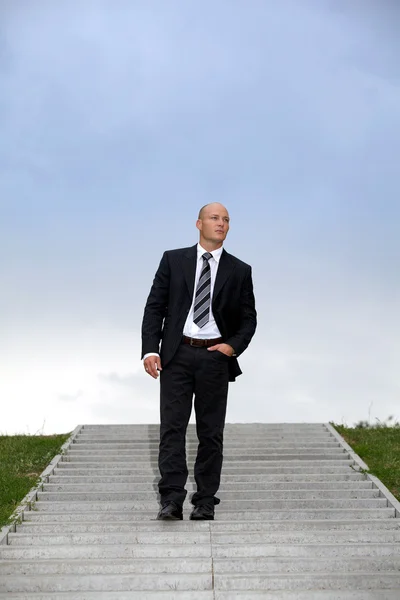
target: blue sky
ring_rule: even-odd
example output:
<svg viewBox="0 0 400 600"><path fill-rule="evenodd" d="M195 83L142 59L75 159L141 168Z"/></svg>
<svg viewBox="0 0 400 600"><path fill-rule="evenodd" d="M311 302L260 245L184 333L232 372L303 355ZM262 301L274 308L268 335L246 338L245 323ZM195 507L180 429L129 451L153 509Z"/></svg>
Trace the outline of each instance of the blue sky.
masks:
<svg viewBox="0 0 400 600"><path fill-rule="evenodd" d="M398 158L400 154L399 44L396 31L400 10L393 2L307 0L194 2L176 1L57 2L0 2L0 401L5 404L0 431L67 431L82 422L158 422L158 385L143 374L140 359L140 327L144 304L163 250L196 243L195 216L202 205L216 200L228 206L232 227L224 247L252 265L260 326L253 342L240 361L244 374L230 389L228 421L353 421L399 414L400 319L399 314L400 205L398 190Z"/></svg>

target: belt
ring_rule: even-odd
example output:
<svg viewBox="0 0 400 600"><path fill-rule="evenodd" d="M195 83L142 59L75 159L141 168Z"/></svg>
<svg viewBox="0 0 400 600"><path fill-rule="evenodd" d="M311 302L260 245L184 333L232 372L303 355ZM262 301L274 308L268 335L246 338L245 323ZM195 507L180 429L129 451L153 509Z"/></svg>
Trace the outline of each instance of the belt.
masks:
<svg viewBox="0 0 400 600"><path fill-rule="evenodd" d="M183 336L183 343L188 344L192 346L199 347L210 347L217 344L222 343L223 337L211 339L200 339L192 338L185 336Z"/></svg>

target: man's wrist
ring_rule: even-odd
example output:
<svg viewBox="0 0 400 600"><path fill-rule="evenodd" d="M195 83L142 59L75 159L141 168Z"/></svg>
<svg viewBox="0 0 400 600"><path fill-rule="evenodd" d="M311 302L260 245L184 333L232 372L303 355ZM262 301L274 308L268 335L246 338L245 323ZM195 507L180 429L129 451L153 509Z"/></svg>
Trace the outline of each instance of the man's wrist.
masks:
<svg viewBox="0 0 400 600"><path fill-rule="evenodd" d="M151 356L155 356L157 357L161 356L157 353L151 353L153 352L149 353L148 353L143 356L143 361L147 358Z"/></svg>

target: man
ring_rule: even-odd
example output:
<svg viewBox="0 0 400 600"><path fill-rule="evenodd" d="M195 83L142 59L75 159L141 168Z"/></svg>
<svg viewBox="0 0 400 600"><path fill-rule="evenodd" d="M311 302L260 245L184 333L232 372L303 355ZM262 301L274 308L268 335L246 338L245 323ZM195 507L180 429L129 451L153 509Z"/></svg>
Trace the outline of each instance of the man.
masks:
<svg viewBox="0 0 400 600"><path fill-rule="evenodd" d="M160 429L159 466L161 477L159 484L161 507L157 517L161 520L182 519L182 506L186 496L185 486L188 474L185 448L187 427L192 409L192 399L195 395L196 430L199 442L194 472L197 489L192 498L194 508L190 516L191 520L214 520L214 506L220 502L215 495L219 487L223 455L223 433L226 411L228 383L241 374L237 358L248 346L256 330L256 314L251 271L251 267L225 251L222 246L229 229L229 216L225 207L218 203L205 205L200 211L196 225L200 233L199 243L193 247L166 251L161 260L145 308L142 327L142 356L146 372L155 379L160 375Z"/></svg>

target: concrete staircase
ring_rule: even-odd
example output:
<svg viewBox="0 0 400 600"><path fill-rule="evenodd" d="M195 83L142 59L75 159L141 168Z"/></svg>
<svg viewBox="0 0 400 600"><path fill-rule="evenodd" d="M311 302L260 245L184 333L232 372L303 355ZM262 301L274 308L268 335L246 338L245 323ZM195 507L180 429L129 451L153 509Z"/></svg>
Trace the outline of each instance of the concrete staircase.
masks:
<svg viewBox="0 0 400 600"><path fill-rule="evenodd" d="M192 522L188 520L191 504L186 503L184 522L156 522L158 471L157 467L158 425L84 426L77 431L66 453L50 468L32 509L23 511L23 522L7 534L0 545L0 598L71 600L107 599L176 600L400 600L400 520L399 505L380 483L359 470L362 464L328 424L234 424L226 426L223 475L215 522ZM188 455L191 472L197 444L194 426L190 425L188 432ZM188 483L189 494L195 490L191 477Z"/></svg>

